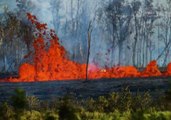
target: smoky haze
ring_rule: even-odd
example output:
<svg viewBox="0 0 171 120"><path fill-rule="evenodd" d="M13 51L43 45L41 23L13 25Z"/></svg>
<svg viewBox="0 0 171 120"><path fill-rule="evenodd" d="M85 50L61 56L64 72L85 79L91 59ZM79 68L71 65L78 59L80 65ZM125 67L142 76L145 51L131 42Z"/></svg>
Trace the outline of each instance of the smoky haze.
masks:
<svg viewBox="0 0 171 120"><path fill-rule="evenodd" d="M170 46L171 34L170 13L169 15L171 5L165 1L147 0L80 0L17 0L20 1L24 1L23 4L28 7L25 10L34 14L43 22L48 24L48 27L54 29L58 35L60 39L60 43L64 46L68 53L68 57L72 60L82 63L86 62L87 53L88 29L91 22L91 30L92 28L91 36L90 63L98 65L104 67L109 67L115 65L134 65L138 67L143 67L152 60L155 58L160 66L164 66L170 62L170 55L171 57ZM3 15L4 5L9 7L9 11L16 11L23 12L21 8L17 6L17 2L14 0L3 0L0 2L1 6L0 10ZM10 63L7 57L5 63L9 68L11 61ZM22 57L20 57L18 64L22 62ZM2 66L4 66L4 58L1 61Z"/></svg>

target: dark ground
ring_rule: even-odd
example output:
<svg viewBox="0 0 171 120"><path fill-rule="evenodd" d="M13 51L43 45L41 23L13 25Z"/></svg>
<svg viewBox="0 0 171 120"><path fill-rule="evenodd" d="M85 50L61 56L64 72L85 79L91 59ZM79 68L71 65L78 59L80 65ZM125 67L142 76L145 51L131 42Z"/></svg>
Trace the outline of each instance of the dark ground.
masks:
<svg viewBox="0 0 171 120"><path fill-rule="evenodd" d="M25 90L28 96L29 95L33 95L37 97L41 100L46 100L51 99L69 94L71 94L79 98L83 98L92 97L96 98L100 95L105 95L112 92L118 92L122 90L122 88L129 86L131 92L135 93L135 92L139 91L140 93L143 92L149 91L153 97L158 97L164 95L165 91L168 90L169 86L169 81L171 81L171 78L132 78L130 79L107 79L90 81L86 81L86 82L82 80L78 81L64 81L44 82L24 83L0 83L0 100L1 102L6 100L12 95L13 91L17 88L21 88Z"/></svg>

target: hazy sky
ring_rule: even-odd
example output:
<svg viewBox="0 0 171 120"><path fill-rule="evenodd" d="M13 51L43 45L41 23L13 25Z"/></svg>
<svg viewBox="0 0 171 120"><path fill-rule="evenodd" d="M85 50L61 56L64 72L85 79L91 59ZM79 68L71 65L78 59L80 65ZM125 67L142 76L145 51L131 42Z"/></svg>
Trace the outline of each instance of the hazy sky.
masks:
<svg viewBox="0 0 171 120"><path fill-rule="evenodd" d="M53 28L53 26L54 25L50 24L50 21L52 21L52 13L50 9L51 6L50 3L51 0L30 0L38 10L34 11L33 14L35 14L39 19L40 20L43 22L48 23L48 27L51 28ZM94 6L97 6L95 5L99 3L97 2L107 1L109 0L85 0L83 1L87 3L87 5L85 7L87 8L89 15L93 14L94 9L93 11ZM16 0L0 0L0 12L3 12L3 5L7 5L9 8L11 10L15 8L16 8ZM63 6L61 11L60 12L61 15L62 13L65 19L67 17L69 20L70 18L69 19L70 12L69 14L70 10L69 9L67 15L66 13L66 9L70 7L70 0L61 0L63 5L61 6ZM157 2L160 3L165 4L166 0L152 0L157 3ZM104 44L103 45L102 43L103 47L105 47ZM140 0L143 1L145 0ZM69 48L68 45L67 47ZM72 0L74 1L76 0ZM133 0L129 0L131 1Z"/></svg>
<svg viewBox="0 0 171 120"><path fill-rule="evenodd" d="M50 9L49 11L50 5L50 1L52 0L30 0L36 7L37 8L41 10L37 13L38 18L39 17L41 16L41 18L43 21L48 23L48 22L52 20L52 15ZM16 0L0 0L0 12L3 12L3 5L7 5L9 8L11 10L15 8L16 8ZM86 0L87 3L90 8L90 11L92 7L93 8L92 6L96 6L94 5L96 4L102 0ZM64 7L65 5L67 8L67 4L71 3L68 1L70 0L63 0ZM166 0L154 0L155 2L164 3L165 3ZM63 11L65 11L66 8L65 7ZM129 0L131 1L133 0Z"/></svg>
<svg viewBox="0 0 171 120"><path fill-rule="evenodd" d="M44 22L48 23L52 20L52 14L50 10L50 1L52 0L30 0L36 7L36 8L40 10L38 11L37 11L34 13L32 14L34 14L40 19ZM7 5L10 10L15 9L16 7L16 0L0 0L0 13L2 13L4 9L3 9L4 7L2 6ZM70 7L69 4L71 2L67 2L70 0L63 0L62 3L64 7L61 12L61 14L66 11L67 7ZM100 0L87 0L85 1L89 4L88 6L90 7L98 3L96 2L98 1L102 1ZM49 24L49 27L53 27L51 26L53 25ZM64 15L65 17L68 15Z"/></svg>
<svg viewBox="0 0 171 120"><path fill-rule="evenodd" d="M8 9L14 9L16 6L16 2L15 1L17 0L0 0L0 12L3 12L3 6L6 5L10 8Z"/></svg>

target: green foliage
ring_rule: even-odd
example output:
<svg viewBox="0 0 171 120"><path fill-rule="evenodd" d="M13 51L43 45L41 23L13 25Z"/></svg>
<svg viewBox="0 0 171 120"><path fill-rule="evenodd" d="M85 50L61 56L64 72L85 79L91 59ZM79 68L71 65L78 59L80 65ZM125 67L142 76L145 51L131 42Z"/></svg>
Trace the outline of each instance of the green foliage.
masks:
<svg viewBox="0 0 171 120"><path fill-rule="evenodd" d="M108 99L109 104L108 108L108 112L113 112L117 110L115 109L118 109L117 105L118 106L119 95L120 94L116 93L112 92L114 93L109 94Z"/></svg>
<svg viewBox="0 0 171 120"><path fill-rule="evenodd" d="M23 114L18 118L21 120L43 120L41 113L37 111L31 110L33 111L24 111Z"/></svg>
<svg viewBox="0 0 171 120"><path fill-rule="evenodd" d="M118 101L118 106L117 106L120 111L126 111L131 109L132 102L132 98L133 98L131 93L128 88L127 86L126 88L121 91Z"/></svg>
<svg viewBox="0 0 171 120"><path fill-rule="evenodd" d="M14 92L14 94L11 99L12 105L13 106L15 110L22 110L26 108L27 108L27 100L25 91L21 89L16 89Z"/></svg>
<svg viewBox="0 0 171 120"><path fill-rule="evenodd" d="M154 102L157 100L153 100L148 92L141 94L140 93L134 94L131 93L127 87L126 89L124 89L119 93L112 93L107 96L100 96L96 99L90 98L86 100L81 100L68 96L66 96L62 98L56 99L53 101L44 101L40 102L38 98L31 96L26 97L26 94L24 90L20 89L16 89L10 103L12 103L12 107L5 103L0 106L0 120L56 120L171 120L171 111L167 111L167 106L166 108L162 110L160 106L158 106L158 102Z"/></svg>
<svg viewBox="0 0 171 120"><path fill-rule="evenodd" d="M40 102L38 98L34 96L28 96L27 99L27 103L28 107L30 110L35 109L36 109L40 108Z"/></svg>
<svg viewBox="0 0 171 120"><path fill-rule="evenodd" d="M165 111L167 112L154 112L150 114L144 114L144 119L142 120L171 120L171 112Z"/></svg>
<svg viewBox="0 0 171 120"><path fill-rule="evenodd" d="M81 115L81 118L85 120L112 120L112 116L108 115L104 113L94 112L85 112L85 113Z"/></svg>
<svg viewBox="0 0 171 120"><path fill-rule="evenodd" d="M45 116L44 117L45 120L58 120L59 118L58 114L54 112L46 112Z"/></svg>
<svg viewBox="0 0 171 120"><path fill-rule="evenodd" d="M12 108L6 103L3 103L0 107L0 120L14 120L14 112Z"/></svg>
<svg viewBox="0 0 171 120"><path fill-rule="evenodd" d="M131 117L132 120L144 120L144 112L141 110L137 110L136 112L132 112Z"/></svg>
<svg viewBox="0 0 171 120"><path fill-rule="evenodd" d="M116 111L112 113L108 113L96 112L86 112L82 114L81 115L81 120L131 120L131 114L128 110L128 112L121 113L118 111Z"/></svg>
<svg viewBox="0 0 171 120"><path fill-rule="evenodd" d="M82 114L81 115L81 120L170 120L171 118L171 112L165 111L167 112L158 112L154 111L151 113L144 113L143 111L139 111L132 113L129 111L121 113L122 112L116 111L112 113L108 113L94 112L86 112Z"/></svg>
<svg viewBox="0 0 171 120"><path fill-rule="evenodd" d="M143 94L137 93L133 98L132 103L133 103L131 107L133 110L133 111L137 111L137 109L143 111L147 110L148 109L152 106L152 99L149 93L147 92L146 92Z"/></svg>
<svg viewBox="0 0 171 120"><path fill-rule="evenodd" d="M73 99L67 96L65 97L60 101L59 108L59 119L62 120L79 120L77 113L78 112L81 110L73 100Z"/></svg>
<svg viewBox="0 0 171 120"><path fill-rule="evenodd" d="M151 107L153 107L152 102L152 100L150 94L147 92L143 94L138 93L135 95L134 95L130 92L128 88L124 88L120 93L112 93L107 96L99 96L97 100L90 98L85 102L85 107L87 111L94 112L98 111L99 112L107 112L107 113L116 111L117 110L121 111L122 112L128 111L130 110L135 111L140 110L144 110L144 111L150 108Z"/></svg>
<svg viewBox="0 0 171 120"><path fill-rule="evenodd" d="M102 112L106 111L107 107L108 109L109 103L106 97L102 96L100 96L97 101L96 104L96 111L99 110L97 111Z"/></svg>
<svg viewBox="0 0 171 120"><path fill-rule="evenodd" d="M163 107L162 111L163 110L171 110L171 82L169 82L169 89L165 92L165 96L162 97L159 104L162 103Z"/></svg>
<svg viewBox="0 0 171 120"><path fill-rule="evenodd" d="M84 105L86 110L90 112L92 112L96 110L95 104L95 100L92 98L88 98L85 102L85 104Z"/></svg>

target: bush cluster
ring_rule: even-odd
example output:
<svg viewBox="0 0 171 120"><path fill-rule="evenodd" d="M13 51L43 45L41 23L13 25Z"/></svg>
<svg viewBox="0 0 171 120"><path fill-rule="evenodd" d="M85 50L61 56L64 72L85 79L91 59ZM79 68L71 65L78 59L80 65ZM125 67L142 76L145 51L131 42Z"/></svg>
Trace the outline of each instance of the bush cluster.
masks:
<svg viewBox="0 0 171 120"><path fill-rule="evenodd" d="M153 99L148 92L135 94L131 93L129 89L125 88L119 93L112 93L108 95L104 96L99 96L98 98L78 99L68 95L64 97L51 100L47 101L41 101L34 96L27 96L24 90L20 89L16 89L12 97L11 98L9 103L5 102L0 104L0 120L171 120L171 114L170 105L171 101L170 96L170 91L166 92L166 96L159 99Z"/></svg>

